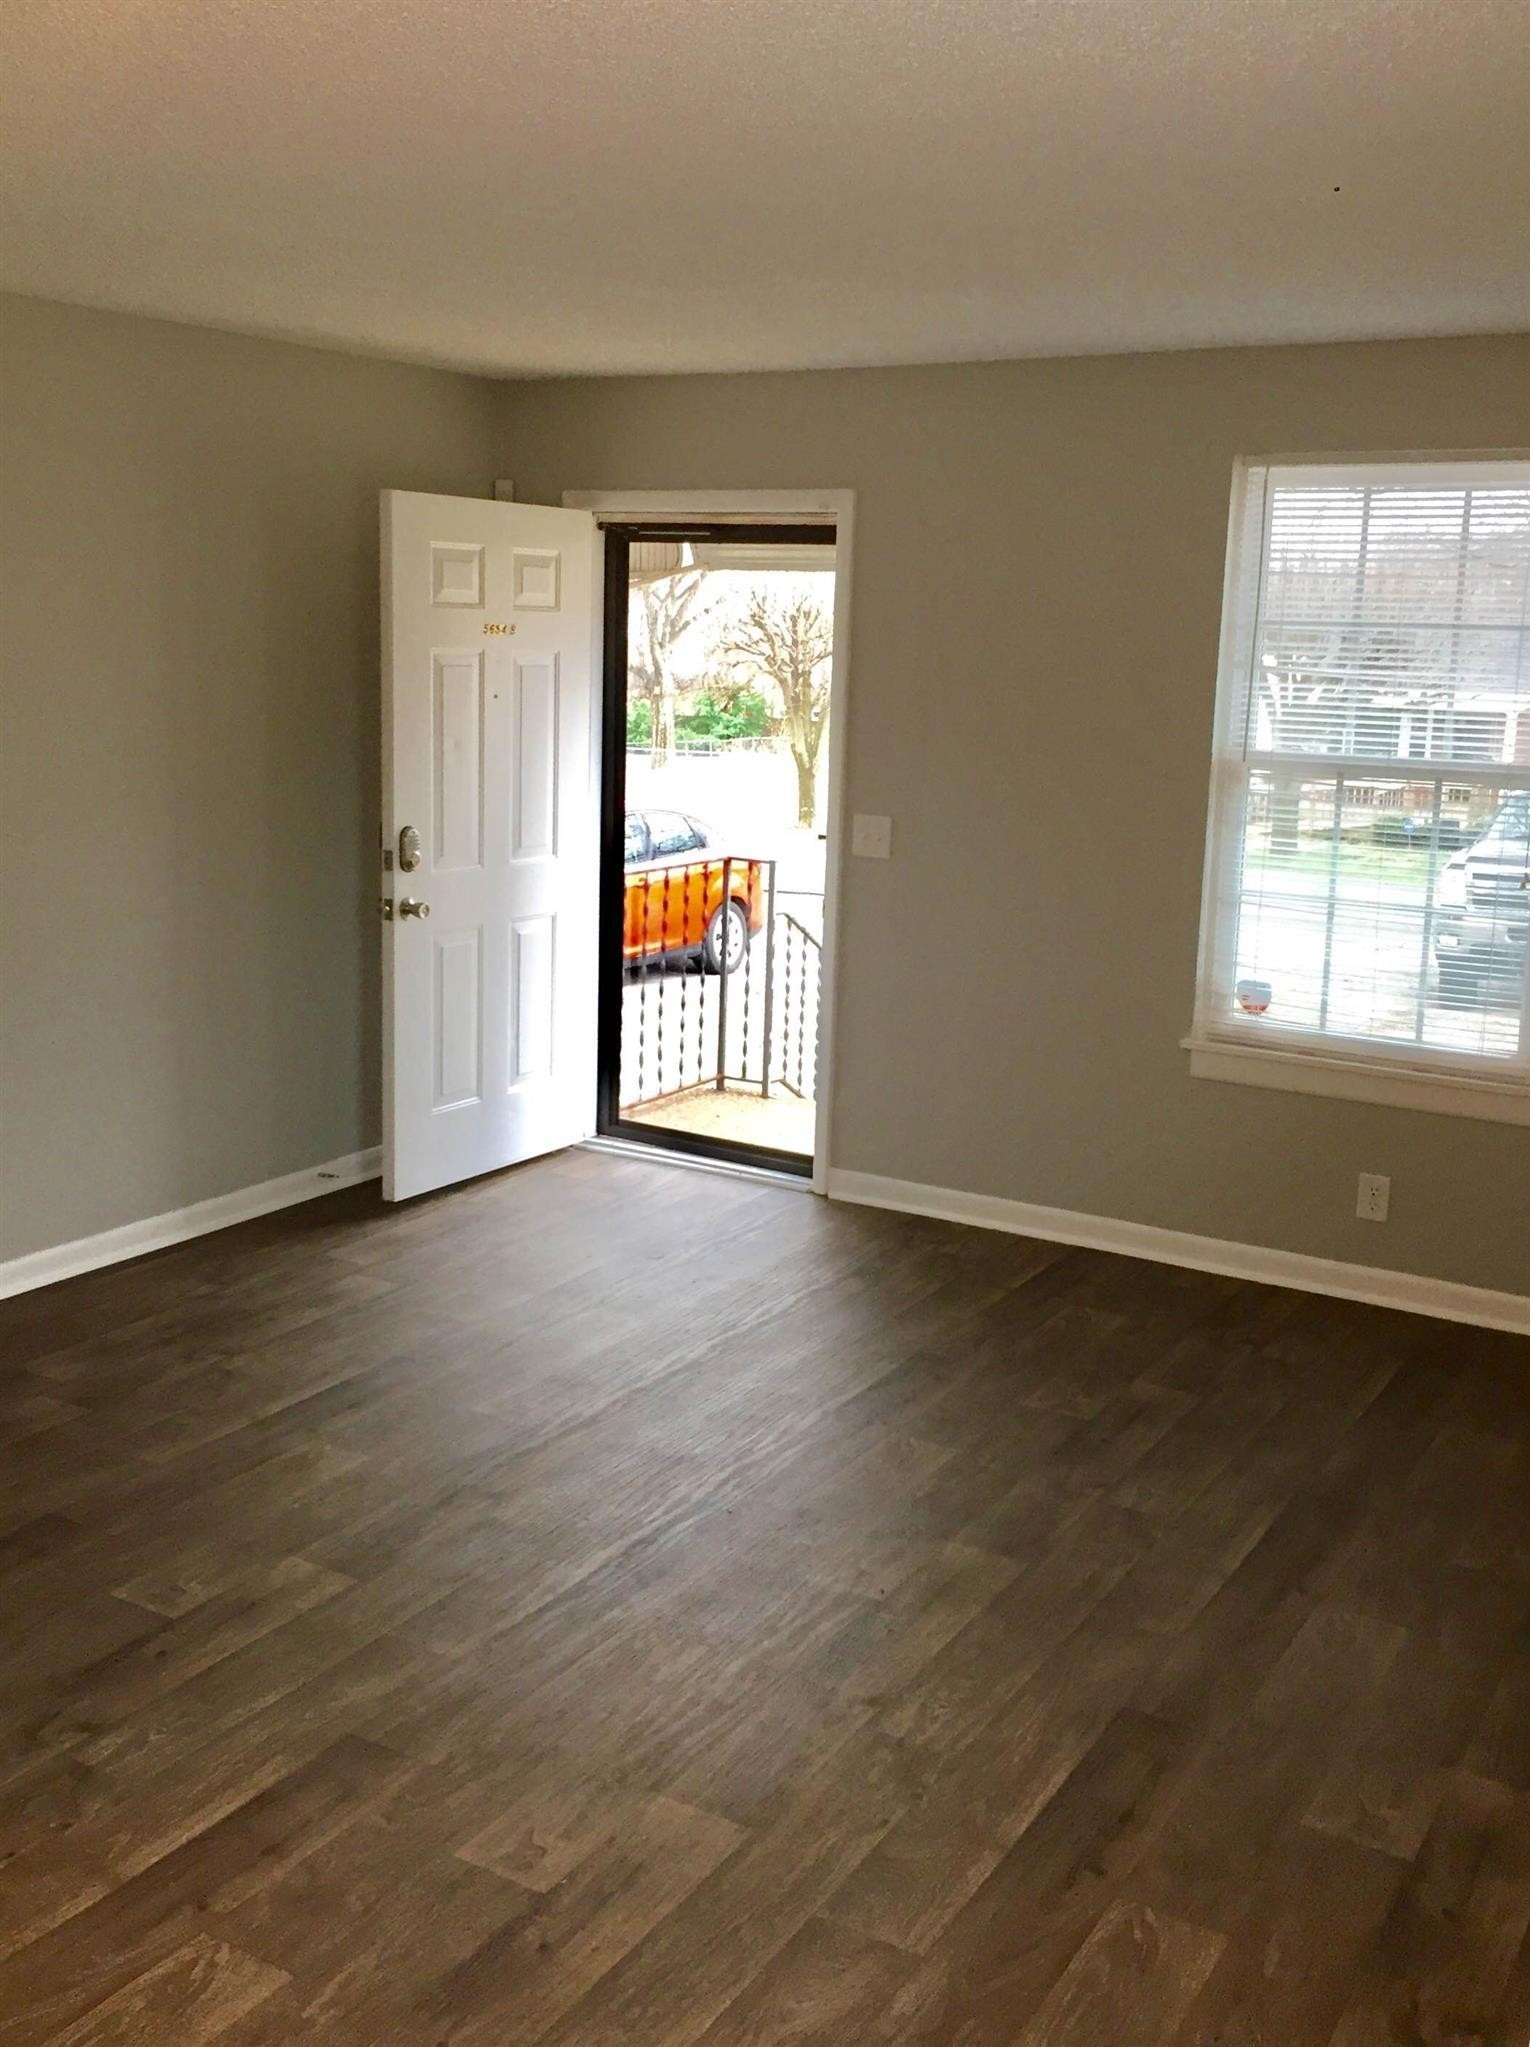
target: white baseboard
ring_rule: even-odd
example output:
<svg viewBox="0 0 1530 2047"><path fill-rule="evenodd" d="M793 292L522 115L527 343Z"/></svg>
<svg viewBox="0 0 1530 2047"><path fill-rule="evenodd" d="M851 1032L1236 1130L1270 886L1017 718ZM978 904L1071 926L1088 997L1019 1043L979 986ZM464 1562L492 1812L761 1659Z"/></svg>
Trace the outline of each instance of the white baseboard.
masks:
<svg viewBox="0 0 1530 2047"><path fill-rule="evenodd" d="M828 1174L829 1198L896 1210L1427 1315L1458 1322L1530 1335L1530 1297L1432 1278L1174 1231L1159 1227L836 1168ZM0 1299L198 1237L379 1176L381 1152L373 1148L190 1206L0 1263Z"/></svg>
<svg viewBox="0 0 1530 2047"><path fill-rule="evenodd" d="M1530 1334L1530 1296L1484 1289L1433 1278L1179 1232L1170 1229L852 1171L834 1170L830 1172L827 1192L832 1199L902 1211L1289 1288L1518 1333Z"/></svg>
<svg viewBox="0 0 1530 2047"><path fill-rule="evenodd" d="M0 1299L158 1250L379 1176L381 1169L381 1150L373 1148L172 1211L0 1263Z"/></svg>

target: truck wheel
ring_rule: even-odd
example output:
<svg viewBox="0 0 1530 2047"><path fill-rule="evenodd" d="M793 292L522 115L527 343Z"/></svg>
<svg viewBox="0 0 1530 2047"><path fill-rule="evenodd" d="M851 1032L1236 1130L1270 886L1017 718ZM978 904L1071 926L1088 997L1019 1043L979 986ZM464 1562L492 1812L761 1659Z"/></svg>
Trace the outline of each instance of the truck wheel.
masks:
<svg viewBox="0 0 1530 2047"><path fill-rule="evenodd" d="M1441 963L1438 970L1438 987L1441 1004L1447 1007L1474 1007L1480 999L1480 978L1475 972L1454 964L1448 965Z"/></svg>
<svg viewBox="0 0 1530 2047"><path fill-rule="evenodd" d="M719 905L708 920L703 945L703 961L706 972L717 974L722 970L723 946L726 941L728 970L730 975L742 965L749 942L748 914L740 902L731 899L726 905Z"/></svg>

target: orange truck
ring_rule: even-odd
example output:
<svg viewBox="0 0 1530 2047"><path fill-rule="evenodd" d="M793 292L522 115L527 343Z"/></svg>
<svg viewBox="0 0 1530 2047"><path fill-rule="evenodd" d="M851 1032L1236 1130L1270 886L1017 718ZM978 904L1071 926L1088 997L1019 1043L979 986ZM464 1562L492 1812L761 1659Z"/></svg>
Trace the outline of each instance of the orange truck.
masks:
<svg viewBox="0 0 1530 2047"><path fill-rule="evenodd" d="M721 972L725 949L729 973L742 965L750 941L764 926L764 862L757 858L719 853L713 831L694 817L674 811L642 810L625 813L625 876L624 959L629 963L698 954L706 971Z"/></svg>

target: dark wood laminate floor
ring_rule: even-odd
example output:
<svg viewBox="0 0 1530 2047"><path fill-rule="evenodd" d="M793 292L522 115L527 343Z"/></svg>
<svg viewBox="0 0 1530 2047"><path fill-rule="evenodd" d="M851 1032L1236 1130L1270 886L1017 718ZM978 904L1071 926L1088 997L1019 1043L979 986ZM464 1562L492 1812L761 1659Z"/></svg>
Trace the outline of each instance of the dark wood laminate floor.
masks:
<svg viewBox="0 0 1530 2047"><path fill-rule="evenodd" d="M900 1216L838 1208L771 1187L579 1152L392 1213L367 1189L0 1306L0 1576L6 1619L0 1703L0 2043L494 2047L861 2047L1524 2047L1530 2023L1530 1343Z"/></svg>

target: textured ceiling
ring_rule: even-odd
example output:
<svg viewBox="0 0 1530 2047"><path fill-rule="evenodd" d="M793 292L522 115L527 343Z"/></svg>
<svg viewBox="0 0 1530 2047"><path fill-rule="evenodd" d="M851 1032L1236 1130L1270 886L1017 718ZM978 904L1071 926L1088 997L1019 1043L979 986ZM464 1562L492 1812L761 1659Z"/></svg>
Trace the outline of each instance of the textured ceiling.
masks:
<svg viewBox="0 0 1530 2047"><path fill-rule="evenodd" d="M1530 326L1530 6L1522 0L259 0L8 0L3 34L3 279L12 289L497 372L562 372L862 364L1263 341L1502 330Z"/></svg>

